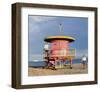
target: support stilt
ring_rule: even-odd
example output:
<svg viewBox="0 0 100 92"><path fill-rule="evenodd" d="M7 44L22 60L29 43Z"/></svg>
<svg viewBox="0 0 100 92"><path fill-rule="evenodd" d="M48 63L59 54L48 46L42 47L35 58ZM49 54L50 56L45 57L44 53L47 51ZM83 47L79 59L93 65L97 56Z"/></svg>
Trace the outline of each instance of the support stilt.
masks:
<svg viewBox="0 0 100 92"><path fill-rule="evenodd" d="M72 69L72 59L70 59L70 69Z"/></svg>

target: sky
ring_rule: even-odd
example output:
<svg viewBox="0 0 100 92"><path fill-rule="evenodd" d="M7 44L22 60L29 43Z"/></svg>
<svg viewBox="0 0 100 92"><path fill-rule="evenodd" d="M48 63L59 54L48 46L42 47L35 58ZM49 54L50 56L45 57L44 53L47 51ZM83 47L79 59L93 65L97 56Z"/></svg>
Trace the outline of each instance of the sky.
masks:
<svg viewBox="0 0 100 92"><path fill-rule="evenodd" d="M76 57L79 58L77 57L82 57L84 55L88 56L88 18L86 17L72 17L56 16L39 16L29 15L28 18L28 54L29 58L28 56L29 61L42 60L43 60L43 50L45 42L44 43L44 38L48 36L59 35L64 35L71 36L75 38L75 41L71 43L70 44L70 48L75 48L76 50ZM62 30L60 30L59 25L62 24Z"/></svg>

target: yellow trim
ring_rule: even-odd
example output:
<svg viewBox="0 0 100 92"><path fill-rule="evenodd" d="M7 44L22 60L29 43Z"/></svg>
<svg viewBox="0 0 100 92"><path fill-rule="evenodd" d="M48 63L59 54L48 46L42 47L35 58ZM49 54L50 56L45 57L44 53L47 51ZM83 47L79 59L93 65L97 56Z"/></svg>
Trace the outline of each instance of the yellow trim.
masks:
<svg viewBox="0 0 100 92"><path fill-rule="evenodd" d="M76 39L70 36L50 36L45 39L51 39L58 38L62 38L74 40Z"/></svg>

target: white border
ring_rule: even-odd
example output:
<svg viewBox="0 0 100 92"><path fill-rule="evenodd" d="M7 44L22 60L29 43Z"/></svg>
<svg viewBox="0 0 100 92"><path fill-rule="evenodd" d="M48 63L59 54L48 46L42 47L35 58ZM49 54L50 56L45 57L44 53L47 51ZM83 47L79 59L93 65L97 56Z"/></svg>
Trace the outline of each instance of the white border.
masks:
<svg viewBox="0 0 100 92"><path fill-rule="evenodd" d="M21 35L22 39L21 37L21 49L22 53L21 57L22 55L21 62L21 83L22 85L35 84L40 84L53 83L70 82L74 82L89 81L93 81L94 79L94 12L90 11L86 12L88 11L84 11L70 10L64 10L58 9L60 10L54 9L48 9L40 8L42 9L38 8L22 8L21 11L21 26L22 24L21 33L22 31ZM64 16L81 17L88 17L88 62L89 60L88 69L88 74L84 74L68 75L64 75L50 76L46 76L30 77L28 75L28 17L29 13L31 15L42 15L59 16Z"/></svg>

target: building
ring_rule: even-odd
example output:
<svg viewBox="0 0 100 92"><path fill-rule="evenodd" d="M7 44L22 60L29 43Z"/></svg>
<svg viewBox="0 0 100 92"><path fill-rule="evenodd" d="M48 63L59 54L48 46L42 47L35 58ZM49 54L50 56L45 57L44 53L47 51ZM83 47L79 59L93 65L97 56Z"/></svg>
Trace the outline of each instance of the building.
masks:
<svg viewBox="0 0 100 92"><path fill-rule="evenodd" d="M46 60L47 66L49 67L53 66L54 69L58 64L62 66L62 65L65 66L66 64L67 59L70 63L70 68L72 68L72 60L75 56L75 49L71 49L69 45L71 42L75 41L75 38L68 36L50 36L44 39L44 40L46 44L45 43L44 50L44 57Z"/></svg>

